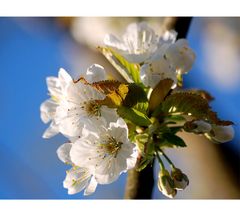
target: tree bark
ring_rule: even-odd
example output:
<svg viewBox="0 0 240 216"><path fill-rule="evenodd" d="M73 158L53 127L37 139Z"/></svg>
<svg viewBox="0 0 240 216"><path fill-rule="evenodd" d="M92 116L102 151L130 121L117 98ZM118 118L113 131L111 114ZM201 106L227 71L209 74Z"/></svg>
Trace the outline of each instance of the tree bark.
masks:
<svg viewBox="0 0 240 216"><path fill-rule="evenodd" d="M138 172L134 169L129 171L128 174L126 186L125 191L125 199L151 199L152 197L152 193L154 185L154 174L153 170L154 164L150 165L148 165L145 169L140 172ZM186 38L187 36L188 30L191 23L191 17L169 17L164 19L164 26L165 30L175 29L178 33L177 38Z"/></svg>
<svg viewBox="0 0 240 216"><path fill-rule="evenodd" d="M133 169L128 172L128 176L127 181L125 192L125 199L151 199L152 195L152 192L154 184L153 166L149 165L147 167L140 172L139 172L134 169Z"/></svg>
<svg viewBox="0 0 240 216"><path fill-rule="evenodd" d="M163 24L165 29L168 30L174 29L178 34L177 37L177 39L184 38L188 37L187 36L188 31L191 23L192 17L166 17Z"/></svg>

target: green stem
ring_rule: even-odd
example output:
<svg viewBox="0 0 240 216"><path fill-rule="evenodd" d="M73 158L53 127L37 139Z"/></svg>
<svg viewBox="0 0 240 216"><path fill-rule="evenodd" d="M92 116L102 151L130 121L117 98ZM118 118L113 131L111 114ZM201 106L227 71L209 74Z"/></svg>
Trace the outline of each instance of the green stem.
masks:
<svg viewBox="0 0 240 216"><path fill-rule="evenodd" d="M168 162L172 168L175 168L175 166L168 156L161 150L159 150L161 153L165 158Z"/></svg>
<svg viewBox="0 0 240 216"><path fill-rule="evenodd" d="M165 170L165 168L164 164L157 151L156 150L156 155L160 165L161 170Z"/></svg>

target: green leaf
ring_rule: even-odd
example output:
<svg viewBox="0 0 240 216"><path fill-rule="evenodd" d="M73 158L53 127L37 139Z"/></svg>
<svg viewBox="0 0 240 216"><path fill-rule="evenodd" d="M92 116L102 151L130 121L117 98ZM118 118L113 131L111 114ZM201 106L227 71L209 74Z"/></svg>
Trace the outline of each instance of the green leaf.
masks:
<svg viewBox="0 0 240 216"><path fill-rule="evenodd" d="M127 107L131 107L147 115L148 111L148 105L149 105L146 93L142 87L134 83L130 83L132 84L129 84L128 89L129 89L128 93L125 98L123 102L123 105Z"/></svg>
<svg viewBox="0 0 240 216"><path fill-rule="evenodd" d="M169 142L167 143L171 144L176 147L186 147L186 145L184 141L182 140L184 139L182 139L176 135L170 133L166 133L162 135L163 138L165 142Z"/></svg>
<svg viewBox="0 0 240 216"><path fill-rule="evenodd" d="M112 50L112 49L104 47L98 47L98 48L100 51L108 60L119 72L127 82L132 83L130 82L140 83L140 67L138 64L130 63L119 54Z"/></svg>
<svg viewBox="0 0 240 216"><path fill-rule="evenodd" d="M133 108L136 110L141 111L139 112L143 113L147 115L148 111L148 102L138 102Z"/></svg>
<svg viewBox="0 0 240 216"><path fill-rule="evenodd" d="M169 113L173 114L175 113L185 115L190 115L196 119L199 119L206 120L213 124L220 125L229 125L234 124L230 121L225 121L221 120L218 118L216 113L212 111L210 106L209 105L207 100L205 99L200 95L192 92L186 91L178 91L168 96L162 103L161 109L165 114L169 114Z"/></svg>
<svg viewBox="0 0 240 216"><path fill-rule="evenodd" d="M165 80L161 80L153 90L150 97L149 104L149 111L152 112L160 105L171 89L172 83L173 85L173 80L169 79L163 79Z"/></svg>
<svg viewBox="0 0 240 216"><path fill-rule="evenodd" d="M169 127L170 132L171 134L175 134L180 131L182 130L182 126L178 126L174 127Z"/></svg>
<svg viewBox="0 0 240 216"><path fill-rule="evenodd" d="M151 122L149 118L143 113L133 108L125 107L123 106L119 106L117 110L118 114L123 118L128 120L136 125L141 126L147 126L151 124Z"/></svg>
<svg viewBox="0 0 240 216"><path fill-rule="evenodd" d="M123 102L123 105L127 107L132 107L136 105L137 103L142 102L146 102L148 101L146 93L142 87L137 84L133 83L132 83L128 85L128 93L125 98Z"/></svg>
<svg viewBox="0 0 240 216"><path fill-rule="evenodd" d="M187 121L186 120L183 116L179 115L170 115L172 116L168 116L164 119L177 122Z"/></svg>
<svg viewBox="0 0 240 216"><path fill-rule="evenodd" d="M164 118L164 113L162 109L162 104L160 104L151 114L151 116L157 118L161 121L164 121L163 116Z"/></svg>

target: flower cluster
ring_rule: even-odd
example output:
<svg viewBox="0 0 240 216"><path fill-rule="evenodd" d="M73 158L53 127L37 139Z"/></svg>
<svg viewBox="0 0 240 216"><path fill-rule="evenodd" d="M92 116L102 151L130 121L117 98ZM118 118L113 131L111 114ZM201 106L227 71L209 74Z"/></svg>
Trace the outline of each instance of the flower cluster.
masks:
<svg viewBox="0 0 240 216"><path fill-rule="evenodd" d="M187 40L183 39L176 40L177 34L175 31L166 31L163 35L159 36L144 22L138 24L134 23L129 25L126 31L121 40L114 36L110 34L105 37L104 41L107 46L113 49L120 54L127 60L132 63L138 63L141 65L140 74L140 78L144 85L154 88L160 80L167 78L174 80L173 87L176 87L178 74L182 74L186 73L191 69L195 59L195 54L188 44Z"/></svg>
<svg viewBox="0 0 240 216"><path fill-rule="evenodd" d="M95 191L97 184L108 184L116 180L122 172L125 172L135 166L137 154L135 145L128 140L128 128L124 120L117 115L116 109L109 108L101 103L107 96L90 84L94 82L106 79L104 69L99 65L94 64L88 69L85 75L85 79L74 81L64 69L60 69L58 78L50 77L47 80L48 88L51 98L45 101L40 107L42 120L46 123L51 120L52 121L49 127L45 132L43 137L48 138L60 132L68 138L71 142L61 145L57 151L59 159L73 167L68 171L64 183L64 187L68 189L69 194L73 194L79 192L85 188L85 194L88 195Z"/></svg>
<svg viewBox="0 0 240 216"><path fill-rule="evenodd" d="M165 148L186 147L185 142L176 134L181 131L203 135L215 142L226 142L232 139L234 134L232 122L220 120L208 104L212 98L205 90L181 90L183 76L191 69L195 59L195 54L185 39L177 39L177 33L173 30L167 31L162 35L158 35L145 22L130 24L121 39L111 34L107 35L104 40L106 47L98 47L100 51L124 78L126 82L122 83L115 80L107 80L104 68L97 64L90 66L85 73L78 80L74 80L64 69L60 69L57 77L47 77L48 90L51 98L42 103L40 108L42 121L46 123L51 122L48 128L43 134L43 138L49 138L59 133L63 134L69 141L58 148L57 153L60 160L71 166L66 175L63 186L68 189L68 194L74 194L84 190L84 195L93 194L98 184L109 184L117 180L122 173L134 168L140 172L149 164L153 163L156 158L160 166L158 188L163 194L171 198L175 196L178 190L184 189L189 183L188 177L178 169L164 152ZM163 156L170 165L172 174L166 169L162 160Z"/></svg>

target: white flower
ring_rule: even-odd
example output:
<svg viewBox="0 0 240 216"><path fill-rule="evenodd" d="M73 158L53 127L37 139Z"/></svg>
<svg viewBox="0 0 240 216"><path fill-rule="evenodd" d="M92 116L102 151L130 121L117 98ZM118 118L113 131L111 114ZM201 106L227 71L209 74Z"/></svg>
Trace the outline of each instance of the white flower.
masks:
<svg viewBox="0 0 240 216"><path fill-rule="evenodd" d="M181 39L176 41L177 33L173 30L164 32L164 34L159 37L144 21L140 23L133 23L128 26L126 31L121 40L111 34L106 36L104 40L105 44L126 58L129 62L138 63L143 63L140 72L140 77L142 82L147 86L154 88L160 80L168 78L174 80L172 88L175 88L177 84L177 75L185 73L189 71L192 67L193 63L195 59L195 54L192 49L188 45L187 40Z"/></svg>
<svg viewBox="0 0 240 216"><path fill-rule="evenodd" d="M160 171L158 177L158 188L163 194L164 195L170 198L173 198L176 194L177 192L175 188L174 187L174 182L169 173L167 170L164 169Z"/></svg>
<svg viewBox="0 0 240 216"><path fill-rule="evenodd" d="M208 134L213 141L214 139L214 141L222 143L227 142L232 140L234 136L234 130L232 126L231 125L227 126L222 126L212 125L212 131Z"/></svg>
<svg viewBox="0 0 240 216"><path fill-rule="evenodd" d="M165 57L176 70L179 73L184 74L182 73L186 73L191 69L196 57L196 56L193 50L189 47L188 42L186 39L180 39L175 42L169 46L165 53Z"/></svg>
<svg viewBox="0 0 240 216"><path fill-rule="evenodd" d="M104 42L107 46L112 48L127 59L129 62L140 63L145 61L156 51L158 44L158 37L155 33L153 29L148 26L146 22L143 22L139 23L133 23L128 26L126 31L121 40L111 34L106 35L104 39Z"/></svg>
<svg viewBox="0 0 240 216"><path fill-rule="evenodd" d="M121 40L111 34L106 36L104 40L105 44L126 58L129 62L140 63L144 63L141 68L140 73L140 77L142 82L147 86L154 88L160 80L168 78L174 80L172 88L175 88L177 83L177 73L185 73L190 70L195 59L195 55L191 48L189 48L187 40L181 39L176 42L177 33L173 30L164 32L164 34L159 37L144 21L140 23L133 23L128 26L126 31Z"/></svg>
<svg viewBox="0 0 240 216"><path fill-rule="evenodd" d="M57 107L56 116L56 121L59 126L59 131L65 135L72 137L81 135L84 126L89 120L98 120L103 118L109 122L117 120L117 114L115 109L111 109L106 106L101 106L98 101L105 99L105 95L90 85L79 81L76 83L74 83L68 86L66 90L67 96L67 100L63 102L60 106Z"/></svg>
<svg viewBox="0 0 240 216"><path fill-rule="evenodd" d="M64 188L68 189L68 194L75 194L83 190L84 190L84 195L89 195L93 193L96 189L97 185L96 179L94 177L92 171L87 168L82 167L78 167L73 164L71 159L70 156L70 151L72 147L72 143L66 143L64 144L58 148L57 153L59 159L65 163L70 164L73 166L71 169L66 172L66 177L63 183Z"/></svg>
<svg viewBox="0 0 240 216"><path fill-rule="evenodd" d="M93 122L84 128L82 132L83 136L75 142L70 152L71 159L73 163L79 166L87 167L90 169L94 169L94 175L98 183L103 184L108 184L116 180L122 172L125 172L135 166L137 157L137 153L135 145L128 140L128 128L126 124L123 119L119 118L116 123L112 122L107 126L106 122L102 121L102 125L98 125Z"/></svg>
<svg viewBox="0 0 240 216"><path fill-rule="evenodd" d="M45 124L51 120L52 121L49 128L45 132L43 136L45 138L49 138L55 135L59 132L63 134L68 137L73 137L81 135L81 131L86 119L94 117L99 118L103 117L107 119L107 121L114 121L118 118L116 111L105 106L98 105L97 101L105 99L105 95L100 92L91 86L80 81L74 83L71 77L64 69L60 69L58 78L54 77L48 77L47 79L48 89L52 98L47 100L40 106L41 114L41 118ZM90 83L91 83L107 79L106 78L106 74L104 69L101 65L94 64L88 68L85 74L82 74L85 79Z"/></svg>
<svg viewBox="0 0 240 216"><path fill-rule="evenodd" d="M173 168L172 173L171 171L171 176L174 182L174 188L178 190L182 190L186 188L188 186L189 182L189 180L186 174L182 173L182 171L181 170L177 168Z"/></svg>
<svg viewBox="0 0 240 216"><path fill-rule="evenodd" d="M65 90L68 85L68 84L72 82L72 78L71 77L65 70L61 68L58 74L58 78L56 77L48 77L47 80L47 84L48 88L51 98L43 102L40 107L41 117L41 118L44 123L49 123L47 122L52 121L50 125L43 135L44 138L49 138L55 135L59 132L59 130L58 126L55 121L55 116L56 110L59 105L60 102L64 100L65 96Z"/></svg>
<svg viewBox="0 0 240 216"><path fill-rule="evenodd" d="M63 183L63 187L67 189L68 189L68 194L70 195L78 193L84 190L84 195L89 195L95 192L97 186L97 182L95 178L92 175L88 168L78 167L74 167L72 168L66 172L66 177Z"/></svg>

